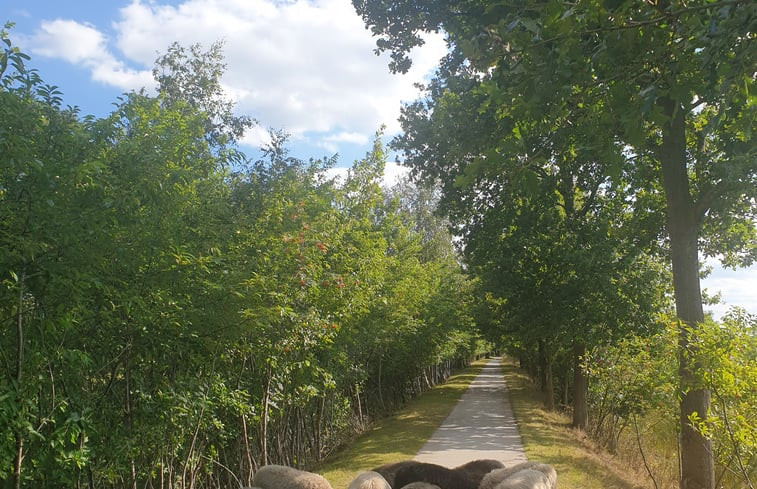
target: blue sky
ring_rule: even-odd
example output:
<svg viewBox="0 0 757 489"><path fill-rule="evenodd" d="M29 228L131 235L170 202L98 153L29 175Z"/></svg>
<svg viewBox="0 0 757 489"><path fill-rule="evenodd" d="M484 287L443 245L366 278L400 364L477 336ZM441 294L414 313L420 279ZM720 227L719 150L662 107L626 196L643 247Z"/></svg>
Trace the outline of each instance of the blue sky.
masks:
<svg viewBox="0 0 757 489"><path fill-rule="evenodd" d="M341 165L348 166L370 149L374 133L384 124L388 138L399 131L398 117L402 101L413 101L420 92L413 85L431 73L446 49L441 36L429 36L427 44L414 53L415 68L406 75L392 75L387 68L387 56L377 57L373 52L376 43L348 0L283 1L267 0L162 0L64 1L36 0L16 1L0 0L6 19L16 23L10 37L25 52L32 55L31 65L39 69L45 82L60 86L66 104L79 106L85 114L106 115L119 94L154 85L150 72L155 60L174 40L186 46L197 42L207 47L217 40L224 40L227 71L222 84L231 98L235 100L238 112L260 120L260 126L248 134L243 142L250 154L265 141L268 128L283 129L290 133L293 153L302 158L340 155Z"/></svg>
<svg viewBox="0 0 757 489"><path fill-rule="evenodd" d="M283 129L290 133L293 155L304 158L340 155L340 166L348 166L370 149L374 132L385 124L387 137L399 132L398 116L402 102L414 100L420 92L413 86L431 73L446 49L440 36L428 36L426 45L413 52L414 68L406 75L390 75L386 57L374 56L375 42L347 0L64 0L0 0L1 23L9 20L16 23L10 39L32 58L31 65L39 70L46 83L61 87L65 104L79 106L84 114L106 115L120 94L143 87L152 88L151 69L155 60L174 40L186 46L198 42L206 46L223 39L227 65L224 87L237 105L238 112L257 118L261 125L245 137L244 148L251 157L266 138L267 128ZM702 285L711 295L720 290L724 304L707 308L719 316L731 305L740 305L757 314L757 267L733 272L716 266ZM405 171L394 163L387 166L387 180L392 180Z"/></svg>

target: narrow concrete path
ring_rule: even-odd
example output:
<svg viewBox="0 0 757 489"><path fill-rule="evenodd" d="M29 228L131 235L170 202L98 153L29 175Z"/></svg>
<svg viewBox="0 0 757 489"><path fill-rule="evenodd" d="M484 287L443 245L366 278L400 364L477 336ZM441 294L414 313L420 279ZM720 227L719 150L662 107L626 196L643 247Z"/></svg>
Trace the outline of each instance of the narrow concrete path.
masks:
<svg viewBox="0 0 757 489"><path fill-rule="evenodd" d="M480 459L497 459L507 466L526 461L521 440L509 401L506 387L501 368L501 359L497 357L490 360L470 385L450 414L418 453L414 459L418 461L432 463L452 468L470 461Z"/></svg>

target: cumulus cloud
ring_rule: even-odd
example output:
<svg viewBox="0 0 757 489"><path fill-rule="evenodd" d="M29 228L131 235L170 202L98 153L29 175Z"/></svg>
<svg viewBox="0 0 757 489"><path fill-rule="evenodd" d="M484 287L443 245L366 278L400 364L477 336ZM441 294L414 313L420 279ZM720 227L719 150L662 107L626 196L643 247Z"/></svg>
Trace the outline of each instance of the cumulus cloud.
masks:
<svg viewBox="0 0 757 489"><path fill-rule="evenodd" d="M391 188L409 174L409 169L393 162L387 162L385 167L382 185L387 188ZM338 167L336 168L331 168L326 171L326 175L330 178L337 178L338 181L344 181L346 178L350 169L345 167Z"/></svg>
<svg viewBox="0 0 757 489"><path fill-rule="evenodd" d="M370 140L368 133L342 131L337 133L330 134L320 139L316 144L318 146L326 150L331 153L338 153L339 144L343 143L366 146Z"/></svg>
<svg viewBox="0 0 757 489"><path fill-rule="evenodd" d="M409 172L409 168L400 165L400 164L393 162L387 162L384 174L384 179L387 185L392 186L408 176Z"/></svg>
<svg viewBox="0 0 757 489"><path fill-rule="evenodd" d="M387 124L389 133L398 130L399 101L415 99L417 92L413 85L434 67L446 48L440 36L430 38L426 48L417 52L415 70L404 76L392 75L387 70L387 59L373 56L375 42L348 0L329 0L282 2L267 0L189 0L176 6L165 6L135 1L121 11L121 19L117 24L119 49L128 57L146 63L154 60L156 46L166 46L175 39L184 44L199 42L208 45L219 38L224 40L228 70L225 82L236 99L240 110L276 127L284 127L293 134L334 131L371 133L381 124Z"/></svg>
<svg viewBox="0 0 757 489"><path fill-rule="evenodd" d="M713 267L712 273L702 281L701 285L710 295L721 294L721 303L710 306L705 306L705 310L712 312L715 317L719 318L733 306L742 307L752 313L757 313L757 297L754 293L757 288L757 264L747 268L734 270L724 269L715 259L708 259L705 264Z"/></svg>
<svg viewBox="0 0 757 489"><path fill-rule="evenodd" d="M285 128L295 138L306 138L318 146L332 149L341 143L365 144L382 124L389 135L399 131L398 119L401 102L415 99L419 93L413 84L423 81L447 50L441 35L428 36L426 45L413 53L414 67L407 75L392 75L387 68L388 56L374 56L375 41L348 0L190 0L169 4L148 0L132 0L112 23L113 39L108 38L94 26L61 19L43 23L34 38L34 53L62 59L90 70L92 78L125 90L151 85L150 71L158 54L164 52L173 41L188 45L198 42L208 47L217 40L224 40L227 70L223 83L228 93L237 103L238 111L256 118L266 126ZM141 69L128 69L127 63Z"/></svg>
<svg viewBox="0 0 757 489"><path fill-rule="evenodd" d="M31 52L36 55L60 59L89 69L93 80L117 87L123 90L129 90L152 86L153 82L150 69L137 70L127 67L125 63L117 59L108 49L108 43L106 37L94 26L64 19L57 19L52 21L42 21L36 32L25 40L31 47Z"/></svg>

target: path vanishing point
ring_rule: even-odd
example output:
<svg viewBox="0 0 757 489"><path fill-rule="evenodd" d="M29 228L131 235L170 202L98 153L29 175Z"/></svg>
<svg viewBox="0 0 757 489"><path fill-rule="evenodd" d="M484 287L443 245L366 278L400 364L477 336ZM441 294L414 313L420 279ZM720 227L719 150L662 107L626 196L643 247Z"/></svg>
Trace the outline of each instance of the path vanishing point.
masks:
<svg viewBox="0 0 757 489"><path fill-rule="evenodd" d="M509 466L526 460L519 432L511 408L501 367L501 359L497 357L490 360L471 384L446 419L421 449L414 459L418 461L436 464L452 468L476 459L496 459Z"/></svg>

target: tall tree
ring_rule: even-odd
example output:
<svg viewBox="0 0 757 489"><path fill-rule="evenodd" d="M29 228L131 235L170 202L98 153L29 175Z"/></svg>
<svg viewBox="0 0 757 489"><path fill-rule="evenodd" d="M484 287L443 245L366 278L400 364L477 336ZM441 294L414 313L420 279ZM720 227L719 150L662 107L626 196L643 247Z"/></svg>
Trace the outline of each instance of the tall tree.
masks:
<svg viewBox="0 0 757 489"><path fill-rule="evenodd" d="M225 147L237 142L243 135L245 131L256 124L255 119L245 115L234 115L234 102L227 98L221 84L221 80L226 68L223 55L223 42L215 41L207 51L203 51L202 45L198 43L186 48L175 42L170 45L166 53L156 58L153 76L158 83L158 90L165 104L183 103L204 114L206 118L206 138L212 146Z"/></svg>
<svg viewBox="0 0 757 489"><path fill-rule="evenodd" d="M727 264L750 263L757 253L754 222L757 188L757 167L750 133L754 124L753 75L756 54L753 46L756 5L748 1L688 2L583 1L571 3L554 0L543 2L427 2L354 0L355 7L379 38L378 51L392 51L391 69L402 72L409 67L408 50L423 42L418 32L444 29L452 50L440 71L427 106L436 110L456 101L461 93L472 93L477 100L476 109L497 111L489 135L474 135L476 142L487 137L499 139L486 164L475 164L482 153L460 153L455 163L421 166L419 170L449 181L450 194L459 193L454 184L487 179L498 172L498 161L513 158L524 163L543 150L557 128L584 127L583 135L592 131L606 135L584 143L600 154L622 156L603 162L606 175L623 175L639 194L660 192L665 198L666 229L677 314L684 326L680 330L680 352L686 352L703 316L699 277L698 252L723 255ZM688 355L680 354L681 488L714 488L712 444L692 426L691 417L708 415L710 393L695 384ZM415 139L419 146L430 151L437 149ZM467 180L454 182L465 170ZM457 123L465 132L465 119Z"/></svg>

